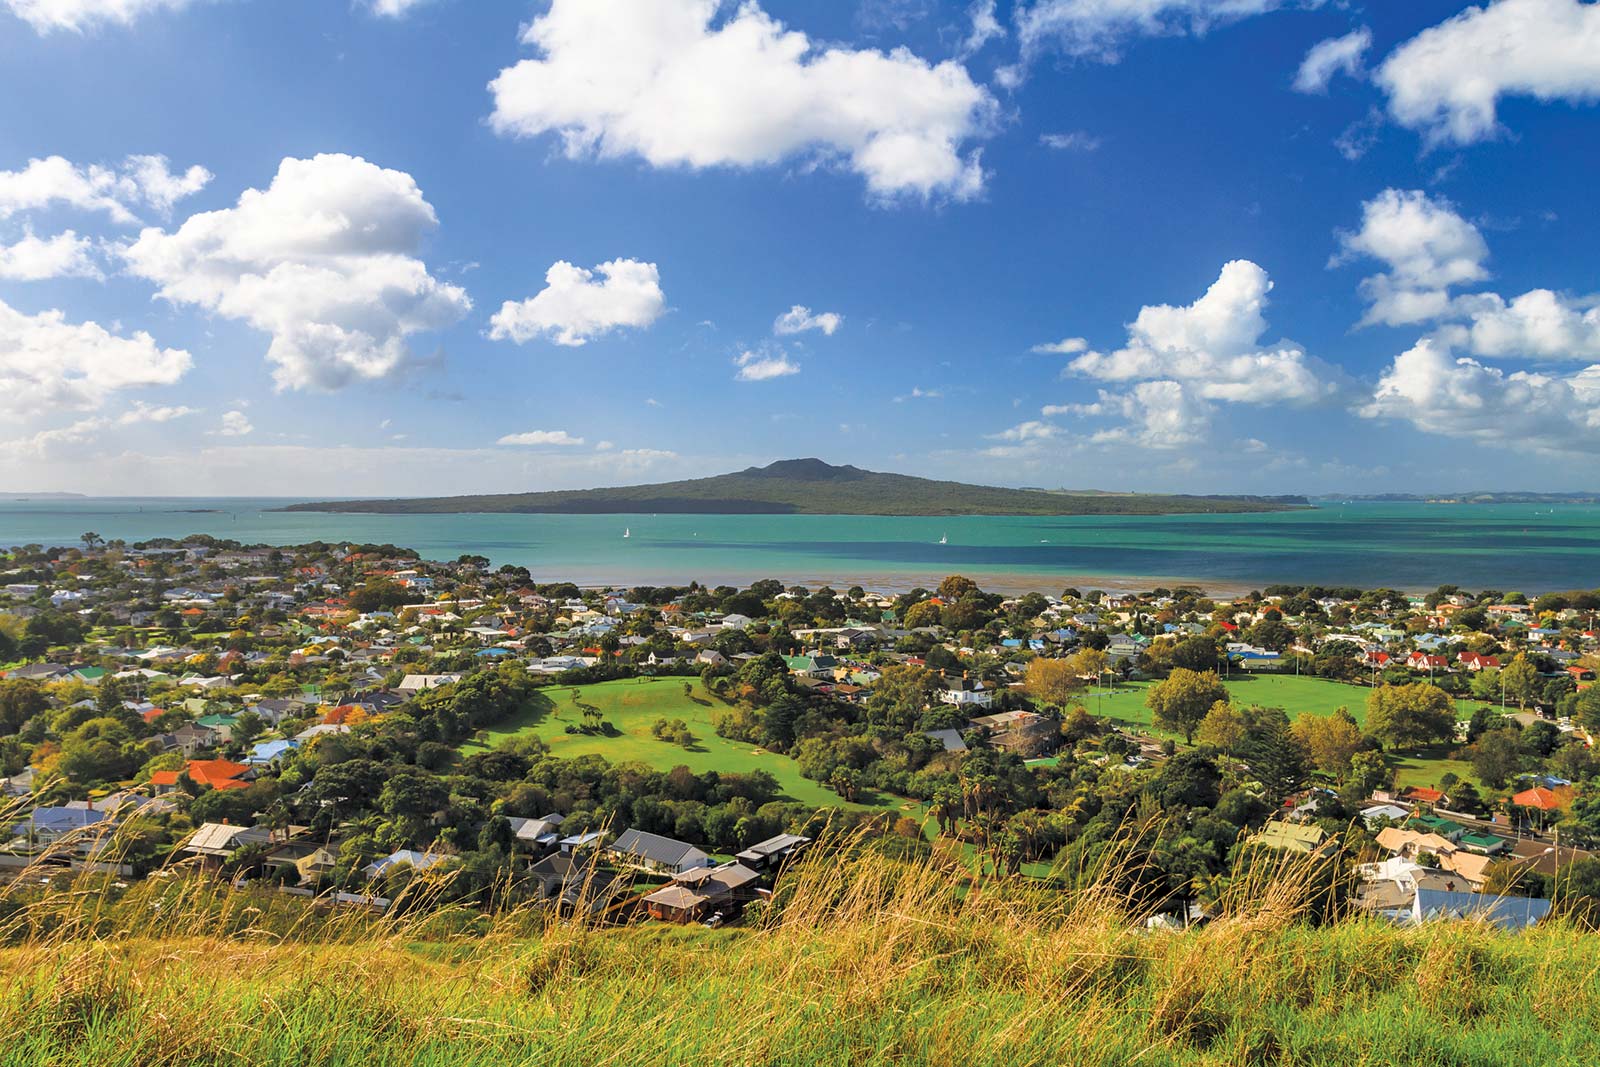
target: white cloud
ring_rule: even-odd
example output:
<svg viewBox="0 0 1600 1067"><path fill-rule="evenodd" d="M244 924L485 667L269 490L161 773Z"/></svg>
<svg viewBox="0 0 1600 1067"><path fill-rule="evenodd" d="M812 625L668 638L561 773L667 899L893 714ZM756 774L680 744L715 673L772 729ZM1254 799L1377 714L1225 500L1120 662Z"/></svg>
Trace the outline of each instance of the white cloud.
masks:
<svg viewBox="0 0 1600 1067"><path fill-rule="evenodd" d="M147 227L135 242L120 249L134 275L157 283L159 295L176 304L194 304L272 335L267 354L278 389L335 389L359 380L376 380L395 374L408 360L407 336L450 326L472 307L464 289L438 281L414 254L426 233L438 226L435 212L409 174L381 168L357 156L320 155L310 159L284 158L268 190L247 189L232 208L194 215L172 233Z"/></svg>
<svg viewBox="0 0 1600 1067"><path fill-rule="evenodd" d="M784 26L747 0L716 26L719 0L557 0L525 29L522 40L540 53L501 71L490 87L495 102L490 125L502 135L528 137L559 132L569 158L639 156L654 167L765 167L789 160L840 162L863 177L872 196L968 199L980 193L984 179L978 152L968 144L990 130L997 103L956 61L930 64L903 48L885 52L821 45Z"/></svg>
<svg viewBox="0 0 1600 1067"><path fill-rule="evenodd" d="M780 350L774 353L763 349L759 351L746 350L740 353L733 361L739 369L735 377L737 381L752 382L764 381L798 374L801 370L800 365L793 362Z"/></svg>
<svg viewBox="0 0 1600 1067"><path fill-rule="evenodd" d="M962 59L966 59L980 51L989 41L1004 38L1007 32L996 16L996 0L974 0L967 9L971 27L968 35L958 50L958 54Z"/></svg>
<svg viewBox="0 0 1600 1067"><path fill-rule="evenodd" d="M1569 377L1519 371L1510 373L1466 358L1455 358L1444 341L1431 337L1397 357L1381 378L1371 400L1359 410L1364 417L1402 420L1426 432L1502 447L1548 453L1600 453L1600 365L1592 365Z"/></svg>
<svg viewBox="0 0 1600 1067"><path fill-rule="evenodd" d="M1051 46L1070 56L1116 63L1127 42L1138 37L1202 35L1214 27L1275 10L1285 5L1285 0L1040 0L1029 7L1019 8L1016 17L1024 55Z"/></svg>
<svg viewBox="0 0 1600 1067"><path fill-rule="evenodd" d="M1054 439L1060 435L1061 431L1059 427L1053 424L1036 420L1029 420L990 436L993 439L1019 443Z"/></svg>
<svg viewBox="0 0 1600 1067"><path fill-rule="evenodd" d="M1129 330L1128 346L1109 353L1088 351L1068 364L1070 372L1106 381L1173 380L1191 384L1194 394L1205 399L1260 404L1280 402L1307 403L1330 396L1336 388L1321 378L1318 367L1299 346L1287 340L1263 347L1258 341L1268 327L1263 313L1272 284L1265 270L1248 260L1235 260L1224 265L1218 278L1201 298L1187 306L1156 305L1143 307Z"/></svg>
<svg viewBox="0 0 1600 1067"><path fill-rule="evenodd" d="M1098 150L1102 143L1101 139L1085 131L1070 131L1062 133L1045 133L1040 136L1040 143L1047 147L1057 150L1092 152Z"/></svg>
<svg viewBox="0 0 1600 1067"><path fill-rule="evenodd" d="M1454 307L1468 315L1467 340L1473 353L1492 358L1516 357L1545 360L1600 360L1600 298L1573 299L1546 289L1535 289L1509 300L1491 293L1458 298Z"/></svg>
<svg viewBox="0 0 1600 1067"><path fill-rule="evenodd" d="M776 335L791 335L811 330L820 330L827 336L832 336L842 324L844 316L833 312L812 313L810 308L800 305L794 305L790 310L777 317L774 323L773 330Z"/></svg>
<svg viewBox="0 0 1600 1067"><path fill-rule="evenodd" d="M223 414L219 428L217 432L220 436L235 437L245 436L253 432L254 428L248 417L242 410L231 410Z"/></svg>
<svg viewBox="0 0 1600 1067"><path fill-rule="evenodd" d="M1293 82L1293 88L1298 92L1312 94L1324 93L1333 77L1339 73L1358 78L1362 71L1362 58L1373 42L1369 28L1362 27L1345 35L1320 41L1307 52Z"/></svg>
<svg viewBox="0 0 1600 1067"><path fill-rule="evenodd" d="M161 424L198 413L195 409L184 406L153 406L138 401L116 417L95 416L75 421L65 426L46 429L25 438L0 443L0 450L13 450L32 459L44 460L81 456L83 449L96 443L106 430L152 423Z"/></svg>
<svg viewBox="0 0 1600 1067"><path fill-rule="evenodd" d="M908 400L923 399L938 399L943 397L943 391L936 389L924 389L920 387L914 387L907 393L893 397L893 403L903 403Z"/></svg>
<svg viewBox="0 0 1600 1067"><path fill-rule="evenodd" d="M92 257L92 243L70 229L50 238L39 239L30 230L17 242L8 246L0 243L0 279L16 281L35 281L61 277L100 277L100 272Z"/></svg>
<svg viewBox="0 0 1600 1067"><path fill-rule="evenodd" d="M618 258L600 265L590 272L562 260L552 265L546 273L546 288L534 297L520 302L507 301L491 320L490 338L525 343L542 335L561 346L578 346L618 328L644 328L654 323L664 311L665 301L656 264Z"/></svg>
<svg viewBox="0 0 1600 1067"><path fill-rule="evenodd" d="M582 446L585 438L573 436L564 430L538 430L505 435L498 439L496 443L503 446L545 446L568 447Z"/></svg>
<svg viewBox="0 0 1600 1067"><path fill-rule="evenodd" d="M30 415L62 409L94 410L120 390L176 383L191 366L191 357L186 351L160 348L146 332L118 337L94 322L68 323L60 310L48 310L35 315L25 314L0 301L0 407Z"/></svg>
<svg viewBox="0 0 1600 1067"><path fill-rule="evenodd" d="M176 11L188 6L196 0L0 0L15 15L25 21L37 32L42 34L57 30L80 32L102 24L129 25L141 16L159 11Z"/></svg>
<svg viewBox="0 0 1600 1067"><path fill-rule="evenodd" d="M1042 343L1031 347L1030 351L1037 354L1075 354L1085 352L1089 347L1086 339L1079 337L1070 337L1054 343Z"/></svg>
<svg viewBox="0 0 1600 1067"><path fill-rule="evenodd" d="M1400 124L1421 131L1428 142L1468 144L1494 136L1497 129L1497 104L1503 96L1531 96L1541 101L1591 102L1600 97L1600 5L1572 0L1498 0L1480 7L1469 7L1449 19L1422 32L1395 50L1376 71L1375 80L1388 94L1390 115Z"/></svg>
<svg viewBox="0 0 1600 1067"><path fill-rule="evenodd" d="M1043 409L1046 416L1067 414L1089 418L1116 417L1125 420L1123 424L1091 434L1088 439L1093 444L1134 444L1153 449L1174 449L1202 443L1210 433L1211 407L1195 395L1192 389L1177 381L1157 380L1140 383L1124 394L1101 390L1097 401L1091 404L1050 406Z"/></svg>
<svg viewBox="0 0 1600 1067"><path fill-rule="evenodd" d="M165 216L177 201L197 192L212 180L212 173L195 164L180 174L172 171L166 157L158 155L132 155L115 167L93 164L81 167L60 156L32 159L20 170L0 171L0 218L61 205L84 211L103 211L115 222L126 225L138 222L133 209L150 206Z"/></svg>
<svg viewBox="0 0 1600 1067"><path fill-rule="evenodd" d="M1486 279L1488 248L1477 227L1459 215L1448 201L1429 197L1423 191L1388 189L1364 204L1361 229L1339 234L1341 252L1329 264L1335 266L1365 255L1380 260L1390 269L1362 281L1361 288L1370 305L1363 322L1396 325L1428 321L1446 313L1450 303L1449 288Z"/></svg>
<svg viewBox="0 0 1600 1067"><path fill-rule="evenodd" d="M368 5L373 14L383 17L396 18L402 18L431 0L367 0Z"/></svg>

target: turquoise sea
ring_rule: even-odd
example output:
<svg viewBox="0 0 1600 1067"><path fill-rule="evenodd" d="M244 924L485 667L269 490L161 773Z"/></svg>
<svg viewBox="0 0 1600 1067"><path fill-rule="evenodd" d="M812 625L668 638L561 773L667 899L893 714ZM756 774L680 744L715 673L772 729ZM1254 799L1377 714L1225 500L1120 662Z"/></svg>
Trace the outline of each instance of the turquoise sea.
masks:
<svg viewBox="0 0 1600 1067"><path fill-rule="evenodd" d="M76 545L84 531L129 541L202 532L248 542L366 541L413 547L429 558L451 559L468 552L527 567L538 580L568 580L587 585L746 582L769 575L786 581L856 583L891 592L957 572L983 578L988 588L1057 590L1066 584L1127 589L1183 579L1221 593L1281 582L1427 590L1442 584L1531 592L1600 586L1600 505L1442 505L1387 503L1333 504L1306 511L1259 515L905 518L836 516L610 515L352 515L274 512L284 501L263 499L75 498L0 501L0 544Z"/></svg>

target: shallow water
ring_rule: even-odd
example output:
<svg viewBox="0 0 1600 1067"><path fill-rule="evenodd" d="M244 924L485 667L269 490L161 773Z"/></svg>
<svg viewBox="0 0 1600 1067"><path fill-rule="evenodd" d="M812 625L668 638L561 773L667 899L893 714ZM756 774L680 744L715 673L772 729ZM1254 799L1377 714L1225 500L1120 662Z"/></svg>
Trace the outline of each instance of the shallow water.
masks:
<svg viewBox="0 0 1600 1067"><path fill-rule="evenodd" d="M1185 580L1222 592L1281 582L1425 590L1444 583L1530 592L1600 586L1600 505L1433 505L1410 503L1359 503L1264 515L898 518L854 516L586 515L355 515L274 512L286 501L264 499L77 498L0 502L0 544L76 544L84 531L129 541L202 532L246 542L371 541L413 547L430 559L452 559L467 552L527 567L537 580L602 584L741 582L769 576L789 581L858 583L884 590L908 588L956 571L983 578L990 589L1056 589L1065 584L1119 587Z"/></svg>

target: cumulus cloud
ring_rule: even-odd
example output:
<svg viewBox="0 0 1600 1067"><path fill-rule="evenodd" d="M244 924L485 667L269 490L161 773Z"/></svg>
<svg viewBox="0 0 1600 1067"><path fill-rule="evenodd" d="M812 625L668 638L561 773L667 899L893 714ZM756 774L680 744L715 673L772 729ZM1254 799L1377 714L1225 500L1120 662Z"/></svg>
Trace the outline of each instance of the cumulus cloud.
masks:
<svg viewBox="0 0 1600 1067"><path fill-rule="evenodd" d="M175 384L193 363L187 351L162 348L145 332L122 336L112 333L95 322L69 323L60 310L48 310L35 315L25 314L0 301L0 407L29 415L64 409L92 410L123 389Z"/></svg>
<svg viewBox="0 0 1600 1067"><path fill-rule="evenodd" d="M437 280L415 254L424 236L438 225L435 213L410 175L346 155L320 155L310 159L285 158L267 190L247 189L232 208L194 215L172 233L150 227L121 251L131 273L155 283L163 299L206 309L272 335L267 356L278 389L336 389L356 381L382 379L399 371L409 360L408 336L450 326L472 307L465 290Z"/></svg>
<svg viewBox="0 0 1600 1067"><path fill-rule="evenodd" d="M1333 77L1340 74L1358 78L1362 71L1362 58L1373 43L1369 28L1362 27L1345 35L1320 41L1307 52L1293 82L1293 88L1298 92L1312 94L1324 93Z"/></svg>
<svg viewBox="0 0 1600 1067"><path fill-rule="evenodd" d="M827 336L832 336L842 324L844 316L833 312L813 313L807 306L795 305L789 310L776 318L773 329L774 333L780 335L792 335L811 330L820 330Z"/></svg>
<svg viewBox="0 0 1600 1067"><path fill-rule="evenodd" d="M105 24L130 25L139 17L159 11L176 11L191 5L196 0L0 0L6 8L41 34L57 30L80 32Z"/></svg>
<svg viewBox="0 0 1600 1067"><path fill-rule="evenodd" d="M1388 111L1396 122L1421 132L1429 143L1470 144L1493 136L1497 130L1497 104L1505 96L1530 96L1541 101L1591 102L1600 98L1600 5L1573 0L1499 0L1481 6L1469 7L1440 24L1425 30L1396 49L1376 71L1375 80L1388 96Z"/></svg>
<svg viewBox="0 0 1600 1067"><path fill-rule="evenodd" d="M1037 354L1075 354L1085 352L1089 347L1086 339L1079 337L1069 337L1055 343L1042 343L1031 347L1030 351Z"/></svg>
<svg viewBox="0 0 1600 1067"><path fill-rule="evenodd" d="M1205 440L1210 431L1211 407L1181 383L1170 380L1140 382L1127 392L1100 391L1098 400L1089 404L1047 406L1042 412L1047 416L1071 415L1084 418L1120 418L1122 423L1086 436L1094 444L1135 444L1147 448L1167 450L1195 445Z"/></svg>
<svg viewBox="0 0 1600 1067"><path fill-rule="evenodd" d="M253 432L254 428L248 417L242 410L231 410L223 414L219 428L217 432L219 436L234 437L245 436Z"/></svg>
<svg viewBox="0 0 1600 1067"><path fill-rule="evenodd" d="M802 366L790 360L782 350L772 351L763 348L759 350L748 350L741 352L733 362L739 368L734 380L746 382L764 381L799 374Z"/></svg>
<svg viewBox="0 0 1600 1067"><path fill-rule="evenodd" d="M20 170L0 171L0 218L61 205L83 211L105 212L116 223L127 225L138 222L134 209L149 207L166 216L177 201L202 190L214 177L206 168L195 165L180 173L172 172L168 158L160 155L131 155L115 166L77 165L60 156L32 159Z"/></svg>
<svg viewBox="0 0 1600 1067"><path fill-rule="evenodd" d="M1193 304L1182 306L1156 305L1143 307L1129 330L1128 345L1109 353L1088 351L1068 364L1071 373L1106 381L1171 380L1187 383L1199 398L1259 404L1282 402L1305 403L1328 397L1336 388L1320 376L1319 369L1300 346L1286 340L1262 347L1259 340L1268 327L1263 313L1272 283L1263 268L1244 259L1225 263L1216 282Z"/></svg>
<svg viewBox="0 0 1600 1067"><path fill-rule="evenodd" d="M1020 7L1016 16L1019 36L1025 54L1046 48L1054 48L1070 56L1114 63L1130 41L1140 37L1202 35L1214 27L1269 12L1285 6L1286 0L1040 0L1027 7Z"/></svg>
<svg viewBox="0 0 1600 1067"><path fill-rule="evenodd" d="M1463 357L1458 359L1440 338L1427 338L1396 358L1383 374L1370 401L1359 410L1364 417L1404 421L1428 433L1467 439L1495 446L1550 453L1600 453L1600 365L1592 365L1569 377L1522 371L1509 372Z"/></svg>
<svg viewBox="0 0 1600 1067"><path fill-rule="evenodd" d="M1364 204L1361 229L1339 234L1340 251L1329 264L1335 266L1364 256L1380 260L1389 269L1365 279L1360 285L1370 307L1362 322L1398 325L1427 321L1444 315L1450 307L1450 288L1487 279L1488 247L1476 226L1460 216L1446 199L1430 197L1423 191L1388 189Z"/></svg>
<svg viewBox="0 0 1600 1067"><path fill-rule="evenodd" d="M537 430L505 435L497 440L497 444L504 446L514 446L533 447L544 446L571 447L580 446L585 443L584 438L574 436L563 430ZM608 445L602 441L602 446Z"/></svg>
<svg viewBox="0 0 1600 1067"><path fill-rule="evenodd" d="M645 328L657 321L666 307L656 264L618 258L600 265L591 271L560 260L546 272L546 288L532 298L518 302L507 301L491 320L490 338L525 343L541 335L562 346L580 346L597 337L619 328Z"/></svg>
<svg viewBox="0 0 1600 1067"><path fill-rule="evenodd" d="M909 400L924 399L938 399L943 397L943 391L936 389L924 389L920 387L914 387L907 393L893 397L893 403L903 403Z"/></svg>
<svg viewBox="0 0 1600 1067"><path fill-rule="evenodd" d="M765 167L789 160L838 162L864 177L872 196L968 199L980 193L985 179L973 141L989 132L998 104L957 62L928 63L902 47L889 52L818 45L800 31L789 30L749 0L719 21L719 0L553 0L547 12L530 22L522 39L540 54L503 70L489 86L495 102L490 125L503 136L530 137L557 132L569 157L641 158L655 167Z"/></svg>
<svg viewBox="0 0 1600 1067"><path fill-rule="evenodd" d="M1576 299L1545 289L1535 289L1507 301L1498 294L1488 293L1459 298L1455 305L1466 318L1466 340L1475 354L1493 358L1515 357L1545 360L1600 360L1600 297Z"/></svg>
<svg viewBox="0 0 1600 1067"><path fill-rule="evenodd" d="M63 277L100 277L100 272L92 257L92 243L70 229L53 237L41 239L29 231L16 243L9 245L0 244L0 279L16 281L35 281Z"/></svg>

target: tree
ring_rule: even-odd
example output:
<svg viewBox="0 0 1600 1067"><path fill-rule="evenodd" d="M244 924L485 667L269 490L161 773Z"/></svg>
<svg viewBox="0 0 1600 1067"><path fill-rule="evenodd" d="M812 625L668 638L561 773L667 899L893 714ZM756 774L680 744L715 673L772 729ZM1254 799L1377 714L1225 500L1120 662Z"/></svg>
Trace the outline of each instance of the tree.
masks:
<svg viewBox="0 0 1600 1067"><path fill-rule="evenodd" d="M1506 696L1517 700L1519 709L1525 709L1527 703L1538 696L1541 679L1538 670L1525 654L1519 652L1501 673L1501 678Z"/></svg>
<svg viewBox="0 0 1600 1067"><path fill-rule="evenodd" d="M1592 685L1578 693L1574 706L1574 719L1592 734L1600 734L1600 685Z"/></svg>
<svg viewBox="0 0 1600 1067"><path fill-rule="evenodd" d="M886 726L899 733L910 732L939 689L938 678L930 671L915 664L885 667L866 703L869 722Z"/></svg>
<svg viewBox="0 0 1600 1067"><path fill-rule="evenodd" d="M1078 675L1071 659L1053 659L1038 657L1029 663L1024 679L1024 690L1030 698L1043 704L1059 707L1067 705L1084 686L1084 681Z"/></svg>
<svg viewBox="0 0 1600 1067"><path fill-rule="evenodd" d="M1314 766L1319 770L1331 776L1339 783L1343 783L1350 773L1352 757L1361 749L1362 735L1353 717L1341 707L1334 714L1326 716L1304 714L1297 718L1292 727L1293 733L1305 747Z"/></svg>
<svg viewBox="0 0 1600 1067"><path fill-rule="evenodd" d="M1275 805L1304 786L1307 779L1307 751L1292 730L1286 714L1282 709L1258 708L1253 710L1243 753L1253 774L1263 787L1264 798Z"/></svg>
<svg viewBox="0 0 1600 1067"><path fill-rule="evenodd" d="M1368 725L1372 734L1393 748L1411 748L1450 740L1454 735L1455 717L1450 697L1441 689L1426 682L1398 686L1387 685L1374 689L1368 700Z"/></svg>
<svg viewBox="0 0 1600 1067"><path fill-rule="evenodd" d="M1215 703L1229 700L1229 693L1214 671L1200 672L1177 667L1169 677L1151 688L1147 697L1147 705L1152 712L1154 725L1158 728L1183 733L1187 742L1192 742L1195 731Z"/></svg>
<svg viewBox="0 0 1600 1067"><path fill-rule="evenodd" d="M1500 728L1485 732L1472 747L1472 764L1477 777L1492 789L1503 789L1507 783L1522 767L1523 759L1520 731L1512 728Z"/></svg>
<svg viewBox="0 0 1600 1067"><path fill-rule="evenodd" d="M954 602L959 601L971 594L980 592L977 582L959 575L953 575L945 578L938 587L936 596L947 602Z"/></svg>
<svg viewBox="0 0 1600 1067"><path fill-rule="evenodd" d="M1208 712L1198 727L1196 735L1202 744L1211 746L1231 754L1240 751L1248 734L1249 724L1243 712L1226 701L1217 701Z"/></svg>
<svg viewBox="0 0 1600 1067"><path fill-rule="evenodd" d="M261 735L265 728L265 723L257 712L247 710L235 717L230 733L232 740L242 745L248 745Z"/></svg>
<svg viewBox="0 0 1600 1067"><path fill-rule="evenodd" d="M15 734L32 719L49 709L49 701L43 690L37 683L21 679L0 681L0 734Z"/></svg>
<svg viewBox="0 0 1600 1067"><path fill-rule="evenodd" d="M1392 777L1392 772L1382 754L1372 750L1363 750L1355 753L1351 760L1351 768L1340 796L1352 806L1365 801L1376 791L1387 786Z"/></svg>

